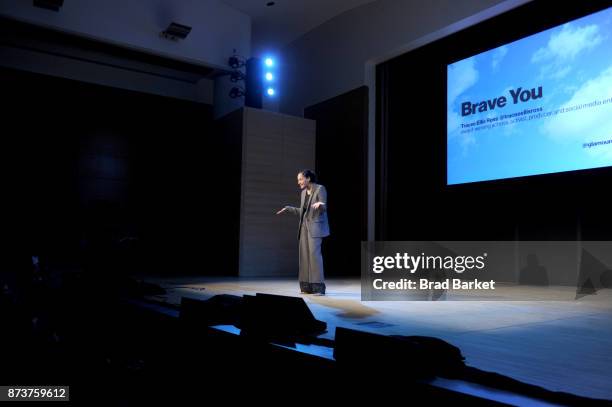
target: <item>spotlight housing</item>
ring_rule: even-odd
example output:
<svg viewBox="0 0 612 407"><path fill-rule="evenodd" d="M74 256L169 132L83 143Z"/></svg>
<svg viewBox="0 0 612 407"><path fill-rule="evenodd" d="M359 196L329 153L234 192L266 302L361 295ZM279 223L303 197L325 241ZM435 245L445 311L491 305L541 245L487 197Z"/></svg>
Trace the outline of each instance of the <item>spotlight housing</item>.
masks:
<svg viewBox="0 0 612 407"><path fill-rule="evenodd" d="M245 66L245 62L240 57L236 55L232 55L229 59L228 61L228 65L233 69L238 69L244 66Z"/></svg>
<svg viewBox="0 0 612 407"><path fill-rule="evenodd" d="M239 87L236 86L231 89L229 95L232 99L234 99L245 96L245 91L243 88Z"/></svg>
<svg viewBox="0 0 612 407"><path fill-rule="evenodd" d="M244 73L240 71L232 71L230 74L230 81L235 83L236 82L240 81L244 81L246 77Z"/></svg>

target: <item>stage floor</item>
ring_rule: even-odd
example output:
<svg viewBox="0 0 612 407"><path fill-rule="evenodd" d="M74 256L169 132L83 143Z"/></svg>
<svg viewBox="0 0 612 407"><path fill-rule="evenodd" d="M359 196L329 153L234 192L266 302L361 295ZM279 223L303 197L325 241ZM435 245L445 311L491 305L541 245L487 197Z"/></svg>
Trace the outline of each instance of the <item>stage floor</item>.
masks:
<svg viewBox="0 0 612 407"><path fill-rule="evenodd" d="M332 279L326 281L327 295L321 297L300 293L296 279L268 278L215 278L205 277L161 278L147 277L146 281L158 284L167 289L167 295L156 299L178 305L182 296L206 299L218 294L230 294L237 295L261 293L303 297L317 319L327 321L328 332L320 336L332 339L337 326L388 335L423 335L441 338L460 348L468 365L507 376L554 391L561 391L583 396L612 400L612 290L606 289L573 301L360 301L360 279Z"/></svg>

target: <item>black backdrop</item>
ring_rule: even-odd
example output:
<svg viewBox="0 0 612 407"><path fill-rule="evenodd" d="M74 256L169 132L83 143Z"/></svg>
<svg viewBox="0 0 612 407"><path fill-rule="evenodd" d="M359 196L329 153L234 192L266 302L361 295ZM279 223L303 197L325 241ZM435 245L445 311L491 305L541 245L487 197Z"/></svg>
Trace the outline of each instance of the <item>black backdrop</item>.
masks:
<svg viewBox="0 0 612 407"><path fill-rule="evenodd" d="M4 234L12 249L44 256L53 263L65 266L92 268L103 273L122 271L183 275L188 274L236 274L239 206L226 203L239 202L240 146L215 137L210 106L197 103L2 68L0 78L3 99L2 128L2 159L3 199L6 210ZM225 205L218 198L226 195Z"/></svg>
<svg viewBox="0 0 612 407"><path fill-rule="evenodd" d="M316 120L316 171L322 184L326 186L328 193L328 206L331 235L324 239L323 247L326 276L337 276L358 275L360 270L360 261L361 241L367 240L367 181L366 164L368 117L368 88L363 86L306 108L304 112L304 117Z"/></svg>
<svg viewBox="0 0 612 407"><path fill-rule="evenodd" d="M599 10L611 5L610 1L570 2L535 1L386 62L377 67L377 182L376 237L380 240L560 240L612 240L612 216L606 196L612 181L612 169L606 168L450 186L446 186L446 68L448 64Z"/></svg>

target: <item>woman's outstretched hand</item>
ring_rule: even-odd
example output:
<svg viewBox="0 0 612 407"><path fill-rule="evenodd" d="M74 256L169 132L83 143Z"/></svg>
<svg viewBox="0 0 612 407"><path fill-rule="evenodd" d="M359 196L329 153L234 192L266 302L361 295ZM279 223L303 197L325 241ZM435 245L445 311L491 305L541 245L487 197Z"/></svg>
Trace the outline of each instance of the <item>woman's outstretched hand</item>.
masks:
<svg viewBox="0 0 612 407"><path fill-rule="evenodd" d="M324 207L326 205L322 202L315 202L312 206L312 208L316 210L317 209L322 206Z"/></svg>
<svg viewBox="0 0 612 407"><path fill-rule="evenodd" d="M277 212L276 213L277 215L282 213L286 211L288 209L285 207L283 208Z"/></svg>

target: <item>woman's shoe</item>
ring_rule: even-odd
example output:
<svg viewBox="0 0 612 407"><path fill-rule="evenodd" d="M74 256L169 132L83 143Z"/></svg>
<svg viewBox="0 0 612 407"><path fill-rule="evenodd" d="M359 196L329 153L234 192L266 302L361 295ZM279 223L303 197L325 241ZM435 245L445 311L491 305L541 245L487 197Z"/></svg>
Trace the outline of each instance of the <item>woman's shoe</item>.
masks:
<svg viewBox="0 0 612 407"><path fill-rule="evenodd" d="M324 283L313 283L311 284L312 288L312 292L315 294L321 295L325 295L326 287Z"/></svg>
<svg viewBox="0 0 612 407"><path fill-rule="evenodd" d="M306 282L300 282L300 289L301 293L306 294L312 294L313 290L313 288L311 284Z"/></svg>

